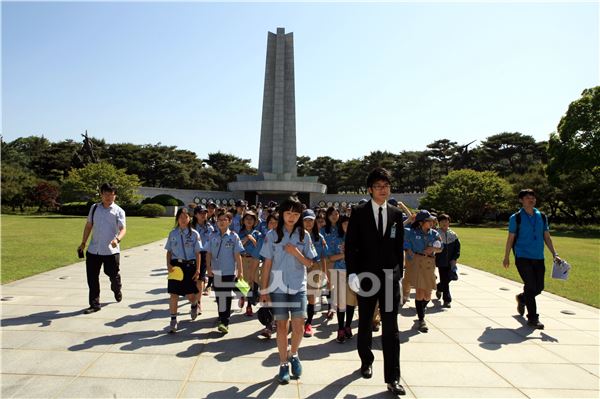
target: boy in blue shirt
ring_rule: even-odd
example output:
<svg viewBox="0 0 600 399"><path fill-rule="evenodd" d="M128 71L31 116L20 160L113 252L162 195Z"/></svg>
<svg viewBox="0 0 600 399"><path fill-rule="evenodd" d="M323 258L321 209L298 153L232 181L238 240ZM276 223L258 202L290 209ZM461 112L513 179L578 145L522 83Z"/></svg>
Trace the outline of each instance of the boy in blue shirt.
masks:
<svg viewBox="0 0 600 399"><path fill-rule="evenodd" d="M208 244L206 260L207 264L207 274L214 277L214 288L218 303L218 308L219 318L217 326L218 330L224 334L228 334L228 326L231 313L231 306L232 300L231 291L234 289L236 280L243 277L242 266L241 253L244 252L244 248L237 234L229 229L232 217L232 214L221 208L216 214L218 230L211 236Z"/></svg>
<svg viewBox="0 0 600 399"><path fill-rule="evenodd" d="M526 306L528 313L528 325L537 329L544 329L544 325L539 320L535 297L543 291L545 270L544 257L544 242L555 259L561 260L554 248L550 234L546 216L536 209L536 196L533 189L524 189L519 192L519 201L522 205L521 209L509 218L509 232L506 244L503 265L506 269L510 266L509 258L510 250L514 250L516 267L524 283L524 292L516 296L518 313L523 317Z"/></svg>

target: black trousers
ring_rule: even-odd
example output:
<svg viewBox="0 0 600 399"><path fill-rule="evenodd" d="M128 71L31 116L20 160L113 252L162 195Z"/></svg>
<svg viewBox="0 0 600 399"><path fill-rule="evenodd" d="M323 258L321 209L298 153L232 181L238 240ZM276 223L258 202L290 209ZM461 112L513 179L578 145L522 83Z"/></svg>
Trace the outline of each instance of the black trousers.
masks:
<svg viewBox="0 0 600 399"><path fill-rule="evenodd" d="M371 296L367 296L357 295L359 316L359 320L357 346L362 365L369 365L373 363L374 357L372 350L372 323L373 317L378 301L380 305L380 309L382 329L382 340L384 364L384 378L386 383L390 383L394 381L400 381L400 346L398 328L398 306L400 299L400 289L398 281L393 281L390 273L390 278L386 287L384 276L379 276L380 286L378 292ZM361 288L366 291L370 290L372 286L368 279L361 279ZM386 306L386 298L388 302L388 306Z"/></svg>
<svg viewBox="0 0 600 399"><path fill-rule="evenodd" d="M451 302L452 299L449 288L449 284L451 280L450 277L450 273L451 267L438 267L439 277L440 275L440 281L437 285L437 291L441 291L443 294L443 301L447 303Z"/></svg>
<svg viewBox="0 0 600 399"><path fill-rule="evenodd" d="M99 299L100 293L100 287L99 276L102 265L104 265L104 273L109 277L111 284L111 290L115 293L120 292L122 286L119 272L120 258L120 253L109 255L96 255L86 251L86 274L89 291L89 303L90 307L100 307L100 303Z"/></svg>
<svg viewBox="0 0 600 399"><path fill-rule="evenodd" d="M234 288L235 280L235 275L224 275L226 276L215 275L213 284L218 307L219 321L227 326L229 322L231 314L232 300L231 291L236 289Z"/></svg>
<svg viewBox="0 0 600 399"><path fill-rule="evenodd" d="M545 265L543 259L538 259L518 258L518 256L515 260L516 267L524 283L524 291L521 297L527 308L528 313L527 318L532 321L538 320L539 316L537 312L537 306L535 298L538 295L543 291L544 287Z"/></svg>

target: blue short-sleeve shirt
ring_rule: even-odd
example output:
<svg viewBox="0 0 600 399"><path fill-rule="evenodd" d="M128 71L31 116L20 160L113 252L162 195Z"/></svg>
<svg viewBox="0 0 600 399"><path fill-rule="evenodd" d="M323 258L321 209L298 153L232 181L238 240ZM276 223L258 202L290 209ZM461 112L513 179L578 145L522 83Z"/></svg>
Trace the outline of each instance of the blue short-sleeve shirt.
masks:
<svg viewBox="0 0 600 399"><path fill-rule="evenodd" d="M420 227L415 228L405 228L404 245L404 250L411 250L415 253L424 253L424 250L429 246L433 246L434 241L440 241L440 237L438 232L434 229L430 229L427 233L424 233ZM407 254L408 259L412 259L412 257Z"/></svg>
<svg viewBox="0 0 600 399"><path fill-rule="evenodd" d="M126 222L125 211L115 203L112 204L106 209L102 203L92 205L88 214L87 221L93 224L92 231L92 237L87 251L92 254L101 255L112 255L120 252L120 247L119 243L114 249L111 245L111 242L118 234L121 229L126 227ZM92 219L93 212L93 221Z"/></svg>
<svg viewBox="0 0 600 399"><path fill-rule="evenodd" d="M238 234L242 227L242 216L239 214L235 214L232 219L230 229Z"/></svg>
<svg viewBox="0 0 600 399"><path fill-rule="evenodd" d="M343 252L343 245L346 239L337 235L331 238L330 243L332 244L328 248L328 255L330 256L344 253ZM341 259L334 262L334 269L339 270L346 270L346 266L345 259Z"/></svg>
<svg viewBox="0 0 600 399"><path fill-rule="evenodd" d="M516 257L541 260L544 260L544 233L549 230L549 226L544 224L542 216L538 209L534 208L534 213L531 217L522 207L519 212L521 216L520 229L514 248ZM516 216L514 213L509 219L509 232L515 234L517 229Z"/></svg>
<svg viewBox="0 0 600 399"><path fill-rule="evenodd" d="M210 238L207 248L207 252L211 254L211 266L213 273L224 276L229 275L235 275L236 264L234 256L244 251L244 248L238 235L234 232L228 229L223 235L217 230Z"/></svg>
<svg viewBox="0 0 600 399"><path fill-rule="evenodd" d="M202 248L200 241L200 235L195 229L181 229L177 227L170 232L165 246L165 250L170 251L172 259L191 260L196 260L196 253L201 252Z"/></svg>
<svg viewBox="0 0 600 399"><path fill-rule="evenodd" d="M261 238L262 234L258 230L254 230L250 231L248 230L242 229L239 234L240 240L243 240L246 236L251 235L257 242L256 246L249 240L246 241L246 244L243 244L244 248L246 254L250 255L255 258L259 259L259 248L258 248L261 244L262 239Z"/></svg>
<svg viewBox="0 0 600 399"><path fill-rule="evenodd" d="M328 253L328 246L323 236L319 233L317 238L313 241L317 255L317 256L314 260L318 262L322 259L326 258Z"/></svg>
<svg viewBox="0 0 600 399"><path fill-rule="evenodd" d="M317 257L317 253L310 237L309 232L305 231L304 238L301 242L298 229L296 229L290 237L289 233L285 232L281 241L276 243L278 237L276 230L272 230L267 233L260 254L266 259L272 259L272 264L270 276L269 292L294 294L300 292L306 292L307 286L307 274L306 267L292 255L285 251L285 246L289 243L295 246L307 258L313 260Z"/></svg>
<svg viewBox="0 0 600 399"><path fill-rule="evenodd" d="M210 237L214 232L215 231L214 227L208 222L203 225L199 224L194 224L194 229L199 233L201 241L202 249L203 252L207 251L208 244L210 239Z"/></svg>

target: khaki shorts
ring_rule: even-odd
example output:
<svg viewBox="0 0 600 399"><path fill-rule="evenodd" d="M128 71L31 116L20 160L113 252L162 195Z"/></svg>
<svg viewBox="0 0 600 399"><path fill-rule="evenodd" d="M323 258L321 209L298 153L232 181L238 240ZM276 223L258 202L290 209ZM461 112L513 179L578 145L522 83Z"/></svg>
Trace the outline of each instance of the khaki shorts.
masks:
<svg viewBox="0 0 600 399"><path fill-rule="evenodd" d="M307 270L307 294L312 295L319 296L325 282L325 276L322 271L322 267L320 263L314 262Z"/></svg>
<svg viewBox="0 0 600 399"><path fill-rule="evenodd" d="M413 270L410 274L410 285L416 289L429 290L436 289L437 286L435 273L436 266L435 265L435 258L421 255L415 254L410 263Z"/></svg>
<svg viewBox="0 0 600 399"><path fill-rule="evenodd" d="M347 305L352 306L357 306L357 300L356 293L349 288L347 280L347 275L346 270L340 269L331 269L330 274L333 287L332 290L332 298L333 302L338 308L338 310L344 311Z"/></svg>
<svg viewBox="0 0 600 399"><path fill-rule="evenodd" d="M251 284L254 282L259 282L259 272L257 266L253 276L251 274L251 266L253 262L257 264L257 259L252 257L248 257L242 256L242 268L244 280Z"/></svg>

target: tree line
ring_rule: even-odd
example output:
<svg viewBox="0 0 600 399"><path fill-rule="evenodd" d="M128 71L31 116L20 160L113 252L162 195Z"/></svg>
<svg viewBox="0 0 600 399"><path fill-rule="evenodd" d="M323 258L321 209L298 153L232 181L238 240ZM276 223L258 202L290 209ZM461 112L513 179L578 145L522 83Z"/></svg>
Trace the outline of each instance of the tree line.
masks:
<svg viewBox="0 0 600 399"><path fill-rule="evenodd" d="M344 161L327 156L315 157L297 156L297 175L318 176L319 182L327 185L329 193L367 193L365 182L368 171L377 166L387 167L394 175L393 192L425 192L424 204L446 210L445 202L462 194L473 196L473 191L485 192L485 188L494 187L492 196L484 199L463 198L464 207L481 209L475 216L465 210L459 211L465 221L478 219L483 215L515 207L510 201L517 189L524 187L535 188L546 212L553 217L567 217L575 222L586 220L597 222L600 214L600 86L584 90L580 98L572 102L558 124L557 132L551 134L548 141L537 141L531 136L518 132L503 132L489 136L479 143L459 143L446 139L435 140L422 151L375 151L363 157ZM81 143L71 140L52 142L42 136L29 136L1 143L2 169L2 204L13 206L34 205L51 207L53 202L85 199L86 185L80 179L97 177L108 172L104 170L84 171L92 162L83 150ZM189 150L158 144L107 143L91 136L90 140L95 156L106 170L109 165L122 174L122 184L155 187L226 191L228 182L234 181L237 174L253 175L258 171L250 165L251 160L220 152L210 153L204 158ZM475 206L473 201L492 202L493 205ZM457 188L474 182L478 181L478 186ZM134 176L130 181L123 176ZM449 198L448 190L454 190Z"/></svg>

